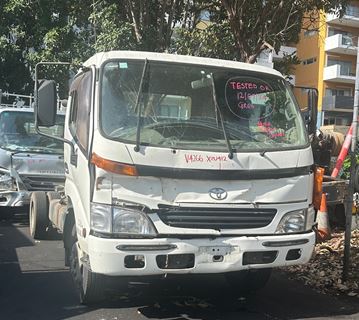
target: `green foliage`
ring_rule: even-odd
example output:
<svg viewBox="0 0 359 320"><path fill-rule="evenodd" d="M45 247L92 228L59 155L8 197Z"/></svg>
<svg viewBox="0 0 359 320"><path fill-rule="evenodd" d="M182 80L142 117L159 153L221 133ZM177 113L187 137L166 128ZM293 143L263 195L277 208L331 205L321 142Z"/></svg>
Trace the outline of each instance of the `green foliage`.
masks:
<svg viewBox="0 0 359 320"><path fill-rule="evenodd" d="M289 55L285 55L284 54L283 59L274 62L274 68L286 76L289 76L294 73L295 66L300 64L301 62L294 53Z"/></svg>
<svg viewBox="0 0 359 320"><path fill-rule="evenodd" d="M235 1L223 0L83 0L2 0L0 4L0 89L12 92L29 93L33 91L34 66L41 61L64 61L80 64L97 51L118 50L140 50L179 53L243 61L254 62L261 51L271 46L277 51L282 44L297 41L304 13L313 8L310 14L314 19L321 8L330 11L345 7L347 0L242 0ZM50 75L66 84L68 75L64 69L58 72L49 68ZM208 18L207 28L197 29L198 24L205 11ZM290 71L287 65L276 65L285 74ZM286 62L295 63L293 56ZM63 95L67 90L65 85L61 90Z"/></svg>
<svg viewBox="0 0 359 320"><path fill-rule="evenodd" d="M95 51L123 50L134 50L138 49L131 24L120 17L118 13L120 9L119 4L113 4L106 6L99 10L93 11L88 19L96 27L96 39L94 45Z"/></svg>
<svg viewBox="0 0 359 320"><path fill-rule="evenodd" d="M343 179L349 179L350 177L351 159L350 155L348 155L345 159L343 163L342 169L341 169L340 173L340 177ZM359 154L357 154L356 157L356 165L359 165Z"/></svg>
<svg viewBox="0 0 359 320"><path fill-rule="evenodd" d="M236 59L236 51L232 44L234 40L233 35L227 22L223 22L210 25L205 30L195 29L191 31L187 29L183 28L177 30L178 36L174 43L175 51L179 54L200 56L232 60Z"/></svg>

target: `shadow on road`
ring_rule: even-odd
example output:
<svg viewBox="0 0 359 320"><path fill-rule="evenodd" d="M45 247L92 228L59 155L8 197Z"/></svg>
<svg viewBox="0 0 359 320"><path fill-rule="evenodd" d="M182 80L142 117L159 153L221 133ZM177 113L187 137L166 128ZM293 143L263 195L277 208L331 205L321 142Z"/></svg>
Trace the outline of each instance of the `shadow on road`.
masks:
<svg viewBox="0 0 359 320"><path fill-rule="evenodd" d="M247 320L274 319L332 319L336 316L348 316L348 319L359 319L359 298L339 299L317 293L297 282L288 280L284 274L276 271L266 287L255 295L247 299L240 297L237 290L230 287L225 281L223 275L205 276L185 276L138 282L133 281L112 292L106 303L90 307L80 306L68 270L63 267L63 247L61 241L46 241L34 242L28 235L27 216L0 222L0 318L15 320L20 319L35 320L86 319L90 320L155 319L181 320L196 319L210 320L215 319L243 319Z"/></svg>
<svg viewBox="0 0 359 320"><path fill-rule="evenodd" d="M56 261L46 261L55 249L60 250L59 245L55 246L55 242L49 241L48 251L44 250L43 256L39 255L35 242L27 235L28 223L27 215L17 215L9 219L0 222L0 318L13 320L20 319L36 319L40 320L59 319L67 319L88 311L90 309L77 305L70 277L67 270L62 267L58 267L55 263L60 264Z"/></svg>
<svg viewBox="0 0 359 320"><path fill-rule="evenodd" d="M229 286L221 275L207 276L192 276L180 277L158 280L154 282L130 284L125 291L112 295L112 301L96 307L104 309L118 309L137 308L137 312L148 319L169 319L173 320L192 319L247 319L251 320L270 319L300 319L325 318L332 319L336 316L347 316L351 319L359 319L359 304L357 298L339 299L317 293L297 282L288 280L283 273L275 272L267 286L256 294L245 298L240 296L237 291Z"/></svg>

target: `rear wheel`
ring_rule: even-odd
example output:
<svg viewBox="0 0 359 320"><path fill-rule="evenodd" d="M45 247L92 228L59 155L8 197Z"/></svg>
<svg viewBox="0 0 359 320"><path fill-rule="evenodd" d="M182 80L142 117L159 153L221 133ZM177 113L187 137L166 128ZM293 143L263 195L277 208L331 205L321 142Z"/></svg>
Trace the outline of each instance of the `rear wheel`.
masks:
<svg viewBox="0 0 359 320"><path fill-rule="evenodd" d="M46 239L47 235L47 229L49 225L48 210L48 202L47 197L45 192L37 191L32 193L30 201L30 209L29 214L30 230L31 236L35 239L40 239L38 240Z"/></svg>
<svg viewBox="0 0 359 320"><path fill-rule="evenodd" d="M245 295L253 293L259 290L264 287L267 283L269 281L272 269L268 268L266 269L262 269L244 270L235 272L231 272L226 274L226 279L229 285L239 293Z"/></svg>
<svg viewBox="0 0 359 320"><path fill-rule="evenodd" d="M79 257L78 250L78 243L76 233L76 229L74 225L72 232L72 244L70 258L70 271L77 290L78 291L81 304L91 304L99 302L104 299L104 287L105 289L104 277L103 275L92 272L87 264L82 262Z"/></svg>

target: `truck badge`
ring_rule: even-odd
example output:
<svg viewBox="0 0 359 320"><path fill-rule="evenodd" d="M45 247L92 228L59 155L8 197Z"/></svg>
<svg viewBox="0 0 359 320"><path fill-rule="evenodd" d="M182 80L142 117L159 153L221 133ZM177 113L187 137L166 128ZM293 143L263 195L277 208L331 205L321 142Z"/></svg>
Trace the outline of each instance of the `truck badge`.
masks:
<svg viewBox="0 0 359 320"><path fill-rule="evenodd" d="M220 188L213 188L209 190L209 194L212 199L217 200L223 200L227 198L227 193L224 189Z"/></svg>

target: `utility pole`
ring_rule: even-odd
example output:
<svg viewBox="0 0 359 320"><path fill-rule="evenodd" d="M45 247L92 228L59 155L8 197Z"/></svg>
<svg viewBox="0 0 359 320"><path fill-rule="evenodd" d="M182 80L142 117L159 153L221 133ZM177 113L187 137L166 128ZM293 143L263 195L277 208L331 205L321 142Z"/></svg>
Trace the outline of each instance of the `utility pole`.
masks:
<svg viewBox="0 0 359 320"><path fill-rule="evenodd" d="M353 129L350 157L351 159L351 165L349 187L346 203L345 214L346 212L345 238L344 249L343 272L342 277L345 282L348 278L348 275L350 263L350 245L352 226L352 210L353 204L354 184L355 178L356 156L357 132L358 119L359 99L359 40L358 38L357 51L356 73L355 90L354 102L353 113L353 123L352 121Z"/></svg>

